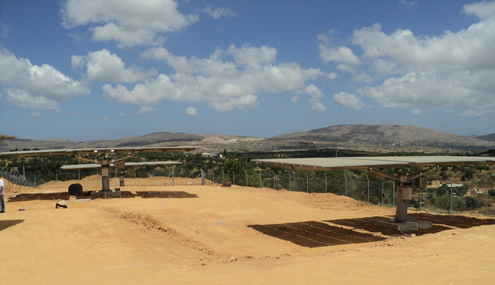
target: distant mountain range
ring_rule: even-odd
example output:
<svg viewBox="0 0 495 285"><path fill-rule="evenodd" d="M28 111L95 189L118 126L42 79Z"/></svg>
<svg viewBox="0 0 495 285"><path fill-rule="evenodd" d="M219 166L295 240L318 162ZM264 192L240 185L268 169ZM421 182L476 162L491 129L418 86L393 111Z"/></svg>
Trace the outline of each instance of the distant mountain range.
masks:
<svg viewBox="0 0 495 285"><path fill-rule="evenodd" d="M341 142L378 145L408 145L431 146L487 146L495 144L495 134L490 135L477 138L462 136L450 133L427 129L410 125L337 125L308 131L279 135L272 139L286 140L288 139Z"/></svg>
<svg viewBox="0 0 495 285"><path fill-rule="evenodd" d="M490 134L481 136L478 136L475 138L488 141L495 141L495 133Z"/></svg>
<svg viewBox="0 0 495 285"><path fill-rule="evenodd" d="M355 145L398 147L405 146L451 148L464 148L469 146L478 147L495 148L495 134L476 137L469 137L457 135L450 133L427 129L410 125L338 125L312 130L280 135L268 139L237 136L221 134L194 134L161 132L138 136L128 137L116 140L103 140L75 141L59 139L41 140L14 139L0 142L0 151L31 149L89 148L98 147L160 146L196 145L201 146L206 150L216 151L225 149L229 150L258 151L284 149L297 149L323 147L330 145L344 145L348 147Z"/></svg>

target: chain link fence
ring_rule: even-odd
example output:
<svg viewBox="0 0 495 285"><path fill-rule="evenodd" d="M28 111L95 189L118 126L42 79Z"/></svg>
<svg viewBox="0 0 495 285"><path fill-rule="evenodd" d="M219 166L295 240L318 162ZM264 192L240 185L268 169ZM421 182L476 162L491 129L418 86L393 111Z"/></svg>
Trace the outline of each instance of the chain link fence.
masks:
<svg viewBox="0 0 495 285"><path fill-rule="evenodd" d="M28 179L23 175L11 169L3 168L0 171L0 177L4 178L10 182L11 183L21 186L36 187L36 183Z"/></svg>

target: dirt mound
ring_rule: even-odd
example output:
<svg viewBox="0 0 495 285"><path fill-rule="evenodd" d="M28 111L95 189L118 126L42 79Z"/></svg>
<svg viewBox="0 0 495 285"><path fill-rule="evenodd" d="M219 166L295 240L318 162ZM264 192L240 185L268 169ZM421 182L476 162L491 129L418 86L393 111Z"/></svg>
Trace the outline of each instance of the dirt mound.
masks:
<svg viewBox="0 0 495 285"><path fill-rule="evenodd" d="M7 197L10 194L23 193L30 192L34 191L35 188L31 187L20 186L12 183L4 178L1 178L5 181L6 193Z"/></svg>

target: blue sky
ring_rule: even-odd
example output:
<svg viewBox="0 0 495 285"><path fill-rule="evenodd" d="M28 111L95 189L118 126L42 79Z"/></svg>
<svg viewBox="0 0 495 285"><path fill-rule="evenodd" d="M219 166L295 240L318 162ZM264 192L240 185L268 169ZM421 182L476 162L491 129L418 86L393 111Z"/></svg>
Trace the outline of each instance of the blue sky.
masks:
<svg viewBox="0 0 495 285"><path fill-rule="evenodd" d="M495 2L398 0L378 1L276 0L184 1L162 0L144 1L118 0L98 1L94 0L66 1L0 0L0 133L27 139L61 139L80 140L115 139L158 132L213 133L263 137L342 124L389 124L412 125L470 136L495 133Z"/></svg>

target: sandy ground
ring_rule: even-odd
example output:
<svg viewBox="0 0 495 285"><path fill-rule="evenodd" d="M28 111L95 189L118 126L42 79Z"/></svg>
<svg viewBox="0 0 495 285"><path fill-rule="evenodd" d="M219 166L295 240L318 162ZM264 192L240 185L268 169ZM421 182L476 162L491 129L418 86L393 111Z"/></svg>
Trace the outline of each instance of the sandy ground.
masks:
<svg viewBox="0 0 495 285"><path fill-rule="evenodd" d="M232 186L227 188L212 184L204 186L186 184L185 180L176 179L171 187L168 178L128 179L126 187L121 187L123 197L110 199L68 198L66 188L71 184L79 181L51 182L34 189L7 185L7 212L0 215L0 284L305 284L390 284L395 281L404 284L495 284L495 220L477 216L455 216L410 212L410 217L431 221L434 225L432 229L411 234L381 229L372 224L372 220L388 218L394 214L394 209L367 205L345 197L331 194L309 194ZM97 177L80 181L85 191L95 190L98 186ZM59 199L69 199L68 209L54 207Z"/></svg>

